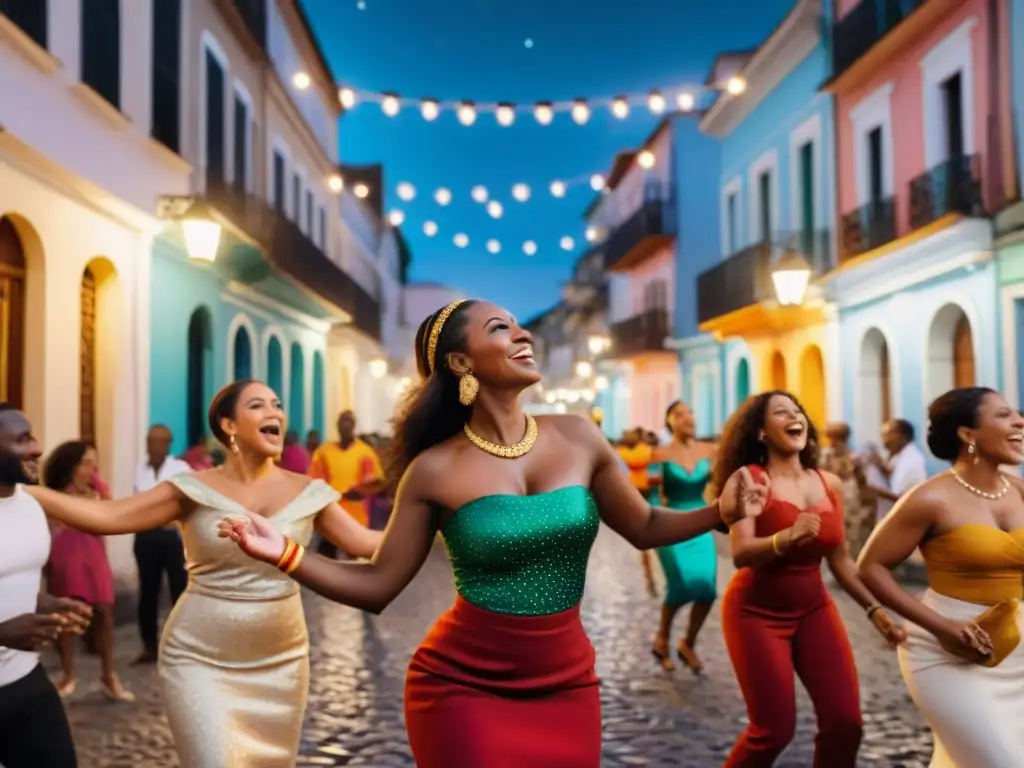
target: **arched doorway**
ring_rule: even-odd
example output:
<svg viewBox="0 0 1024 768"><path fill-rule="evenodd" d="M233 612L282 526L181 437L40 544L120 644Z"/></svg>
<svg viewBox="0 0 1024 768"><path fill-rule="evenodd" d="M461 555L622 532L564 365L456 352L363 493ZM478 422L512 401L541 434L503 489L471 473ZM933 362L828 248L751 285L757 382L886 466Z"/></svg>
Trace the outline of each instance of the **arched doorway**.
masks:
<svg viewBox="0 0 1024 768"><path fill-rule="evenodd" d="M748 398L751 394L750 379L750 367L748 358L744 357L739 360L737 365L735 377L735 397L737 406Z"/></svg>
<svg viewBox="0 0 1024 768"><path fill-rule="evenodd" d="M799 397L810 419L820 430L824 429L826 414L825 371L822 352L817 345L811 344L806 347L802 353L799 366L800 386Z"/></svg>
<svg viewBox="0 0 1024 768"><path fill-rule="evenodd" d="M857 429L863 439L878 436L882 425L893 417L892 410L893 397L892 388L890 355L886 338L878 328L870 328L865 334L861 343L858 377L859 385L856 390L859 404Z"/></svg>
<svg viewBox="0 0 1024 768"><path fill-rule="evenodd" d="M776 390L787 390L786 362L783 353L779 350L774 350L771 360L770 374L771 376L771 389Z"/></svg>
<svg viewBox="0 0 1024 768"><path fill-rule="evenodd" d="M312 380L312 423L310 428L316 430L323 436L325 427L325 392L323 355L320 351L316 351L313 356Z"/></svg>
<svg viewBox="0 0 1024 768"><path fill-rule="evenodd" d="M187 362L187 413L186 417L187 437L190 446L199 441L207 433L206 416L207 406L213 394L213 353L212 322L210 311L205 307L198 307L193 312L190 318L188 329Z"/></svg>
<svg viewBox="0 0 1024 768"><path fill-rule="evenodd" d="M116 268L107 258L99 257L90 260L82 274L80 285L80 333L79 438L96 446L102 468L112 466L114 453L115 415L118 402L118 379L123 304Z"/></svg>
<svg viewBox="0 0 1024 768"><path fill-rule="evenodd" d="M288 421L291 428L297 431L300 435L304 435L307 429L305 421L305 396L304 357L301 345L297 342L292 344L290 355L290 380L289 384Z"/></svg>
<svg viewBox="0 0 1024 768"><path fill-rule="evenodd" d="M235 332L233 360L233 380L251 379L253 375L253 343L249 332L245 326L239 326Z"/></svg>
<svg viewBox="0 0 1024 768"><path fill-rule="evenodd" d="M973 386L975 382L973 338L970 323L961 307L951 303L940 308L932 320L927 343L926 398L929 403L943 393L955 387Z"/></svg>
<svg viewBox="0 0 1024 768"><path fill-rule="evenodd" d="M270 336L267 347L267 385L276 392L279 398L284 398L283 350L280 342L276 336Z"/></svg>
<svg viewBox="0 0 1024 768"><path fill-rule="evenodd" d="M0 402L7 402L23 409L23 393L25 350L25 282L26 264L23 244L10 218L3 216L0 220Z"/></svg>

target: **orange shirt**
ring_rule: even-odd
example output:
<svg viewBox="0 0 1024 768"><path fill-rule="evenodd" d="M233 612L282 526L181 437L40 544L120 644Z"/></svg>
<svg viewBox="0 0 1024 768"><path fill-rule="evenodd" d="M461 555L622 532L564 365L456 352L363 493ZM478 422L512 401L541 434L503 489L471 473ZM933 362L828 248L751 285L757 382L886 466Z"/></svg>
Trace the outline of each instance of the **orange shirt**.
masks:
<svg viewBox="0 0 1024 768"><path fill-rule="evenodd" d="M346 449L337 442L323 443L315 452L308 472L311 477L322 479L338 492L343 494L358 485L383 479L383 471L380 460L375 450L365 442L357 439ZM343 500L338 503L352 516L363 525L368 525L367 503L362 500Z"/></svg>
<svg viewBox="0 0 1024 768"><path fill-rule="evenodd" d="M618 446L617 451L628 467L631 481L636 488L641 491L647 491L650 486L648 474L648 468L652 461L653 455L653 450L651 446L645 443L641 443L631 448L626 446Z"/></svg>

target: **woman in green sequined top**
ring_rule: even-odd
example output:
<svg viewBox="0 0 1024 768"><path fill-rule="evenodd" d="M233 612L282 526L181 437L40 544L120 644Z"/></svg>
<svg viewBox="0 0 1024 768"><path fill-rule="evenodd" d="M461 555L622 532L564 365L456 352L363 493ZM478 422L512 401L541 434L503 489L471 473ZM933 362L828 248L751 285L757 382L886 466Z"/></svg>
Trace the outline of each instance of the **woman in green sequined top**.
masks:
<svg viewBox="0 0 1024 768"><path fill-rule="evenodd" d="M540 380L533 356L531 335L505 310L484 301L459 301L440 309L421 324L416 337L417 363L424 381L409 394L396 422L392 472L401 477L394 510L382 544L370 563L338 562L308 553L295 565L288 541L273 524L256 516L223 521L222 532L253 557L282 567L302 584L335 601L379 614L418 573L440 529L453 565L458 595L455 605L440 618L411 660L405 691L406 720L412 750L419 768L597 768L601 760L601 718L593 649L578 618L588 558L601 520L639 549L661 547L696 537L723 524L717 504L682 515L649 505L621 471L615 452L590 420L567 416L528 417L519 403L520 393ZM748 481L739 485L736 519L761 513L767 489Z"/></svg>

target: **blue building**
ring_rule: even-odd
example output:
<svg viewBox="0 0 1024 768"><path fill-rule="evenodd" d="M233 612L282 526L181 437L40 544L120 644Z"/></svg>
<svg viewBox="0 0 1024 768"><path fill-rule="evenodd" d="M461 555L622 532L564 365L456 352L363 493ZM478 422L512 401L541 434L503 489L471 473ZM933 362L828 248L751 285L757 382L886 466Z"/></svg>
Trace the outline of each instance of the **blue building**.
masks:
<svg viewBox="0 0 1024 768"><path fill-rule="evenodd" d="M800 397L813 420L820 425L839 410L837 323L828 297L808 281L829 271L834 263L834 135L831 97L818 90L829 74L829 56L822 35L822 4L816 0L800 0L770 36L752 51L723 54L716 61L708 81L726 86L701 119L700 130L722 142L717 180L721 260L698 277L697 286L698 328L723 343L718 363L722 378L719 395L727 413L746 395L773 388L790 390ZM708 358L700 380L712 386L715 360ZM702 345L694 348L707 357Z"/></svg>

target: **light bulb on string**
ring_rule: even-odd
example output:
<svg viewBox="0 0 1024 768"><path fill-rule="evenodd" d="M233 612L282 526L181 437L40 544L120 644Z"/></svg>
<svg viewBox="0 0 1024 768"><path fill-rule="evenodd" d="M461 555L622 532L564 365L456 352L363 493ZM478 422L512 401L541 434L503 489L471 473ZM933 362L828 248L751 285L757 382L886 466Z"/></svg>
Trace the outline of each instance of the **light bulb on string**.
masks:
<svg viewBox="0 0 1024 768"><path fill-rule="evenodd" d="M689 111L694 108L695 100L693 95L688 92L683 92L678 95L677 100L677 105L680 110L685 111Z"/></svg>
<svg viewBox="0 0 1024 768"><path fill-rule="evenodd" d="M522 249L525 255L532 256L536 254L537 250L537 245L533 240L528 240L523 243Z"/></svg>
<svg viewBox="0 0 1024 768"><path fill-rule="evenodd" d="M661 114L665 111L666 105L665 98L660 92L655 90L649 93L647 102L649 110L654 114Z"/></svg>
<svg viewBox="0 0 1024 768"><path fill-rule="evenodd" d="M416 192L415 188L410 182L400 182L396 188L396 193L400 199L407 202L412 200L415 198Z"/></svg>
<svg viewBox="0 0 1024 768"><path fill-rule="evenodd" d="M550 191L553 197L560 198L564 197L566 193L566 186L565 182L558 180L551 182Z"/></svg>
<svg viewBox="0 0 1024 768"><path fill-rule="evenodd" d="M515 110L514 106L508 103L503 103L498 105L496 112L496 119L500 126L507 127L511 126L515 120Z"/></svg>
<svg viewBox="0 0 1024 768"><path fill-rule="evenodd" d="M460 248L464 248L468 246L469 240L468 236L463 233L457 233L453 238L453 242L456 247Z"/></svg>
<svg viewBox="0 0 1024 768"><path fill-rule="evenodd" d="M729 94L734 95L742 94L746 89L746 84L744 78L737 76L733 76L727 81L726 88Z"/></svg>
<svg viewBox="0 0 1024 768"><path fill-rule="evenodd" d="M369 196L369 188L366 184L362 183L357 183L353 188L353 192L357 198L364 199Z"/></svg>
<svg viewBox="0 0 1024 768"><path fill-rule="evenodd" d="M575 246L574 239L568 236L563 236L560 241L560 246L563 250L568 251L572 251Z"/></svg>
<svg viewBox="0 0 1024 768"><path fill-rule="evenodd" d="M545 126L550 125L553 119L554 114L552 104L549 102L539 102L535 105L534 112L534 117L539 124Z"/></svg>
<svg viewBox="0 0 1024 768"><path fill-rule="evenodd" d="M451 201L452 197L451 192L446 188L442 187L435 190L434 197L435 201L438 205L447 206Z"/></svg>
<svg viewBox="0 0 1024 768"><path fill-rule="evenodd" d="M405 214L400 210L396 210L389 211L388 218L389 223L394 227L399 227L405 222Z"/></svg>
<svg viewBox="0 0 1024 768"><path fill-rule="evenodd" d="M521 183L516 183L512 189L512 197L519 202L526 202L530 197L531 191L528 185Z"/></svg>
<svg viewBox="0 0 1024 768"><path fill-rule="evenodd" d="M471 197L473 201L479 204L483 204L487 202L489 194L487 188L482 185L475 185L471 191Z"/></svg>
<svg viewBox="0 0 1024 768"><path fill-rule="evenodd" d="M583 125L587 123L590 117L591 111L585 99L576 99L573 103L571 114L573 120L579 125Z"/></svg>
<svg viewBox="0 0 1024 768"><path fill-rule="evenodd" d="M495 219L501 218L503 214L503 207L500 202L493 200L487 204L487 211L490 216Z"/></svg>
<svg viewBox="0 0 1024 768"><path fill-rule="evenodd" d="M343 87L338 90L339 100L342 107L346 109L350 109L355 105L356 99L355 91L351 88Z"/></svg>
<svg viewBox="0 0 1024 768"><path fill-rule="evenodd" d="M461 102L457 109L457 117L460 123L465 126L470 126L474 124L477 117L477 113L475 107L472 102Z"/></svg>
<svg viewBox="0 0 1024 768"><path fill-rule="evenodd" d="M312 82L309 74L303 71L299 71L293 75L292 82L295 88L299 90L305 90L309 88Z"/></svg>
<svg viewBox="0 0 1024 768"><path fill-rule="evenodd" d="M600 174L593 174L590 179L590 184L591 188L595 191L601 191L605 186L605 181L604 177Z"/></svg>
<svg viewBox="0 0 1024 768"><path fill-rule="evenodd" d="M423 225L423 230L424 234L428 237L433 237L437 234L438 228L436 223L432 221L426 221Z"/></svg>
<svg viewBox="0 0 1024 768"><path fill-rule="evenodd" d="M614 116L619 119L623 119L628 116L630 109L628 100L625 97L619 96L612 101L611 110Z"/></svg>
<svg viewBox="0 0 1024 768"><path fill-rule="evenodd" d="M586 230L585 235L587 241L592 243L596 241L598 237L598 232L596 228L592 226L588 226Z"/></svg>
<svg viewBox="0 0 1024 768"><path fill-rule="evenodd" d="M649 150L642 150L637 156L638 163L643 169L648 170L654 167L656 160L654 153Z"/></svg>
<svg viewBox="0 0 1024 768"><path fill-rule="evenodd" d="M421 104L420 109L422 117L427 121L433 121L438 117L440 109L439 102L435 99L424 99Z"/></svg>
<svg viewBox="0 0 1024 768"><path fill-rule="evenodd" d="M344 190L344 182L343 177L339 174L333 174L328 177L327 184L330 191L337 194Z"/></svg>
<svg viewBox="0 0 1024 768"><path fill-rule="evenodd" d="M384 94L381 103L381 109L384 114L389 117L395 117L400 110L401 105L398 96L395 94Z"/></svg>
<svg viewBox="0 0 1024 768"><path fill-rule="evenodd" d="M492 239L487 241L486 246L487 250L492 254L496 254L500 252L501 248L499 241L494 239Z"/></svg>

